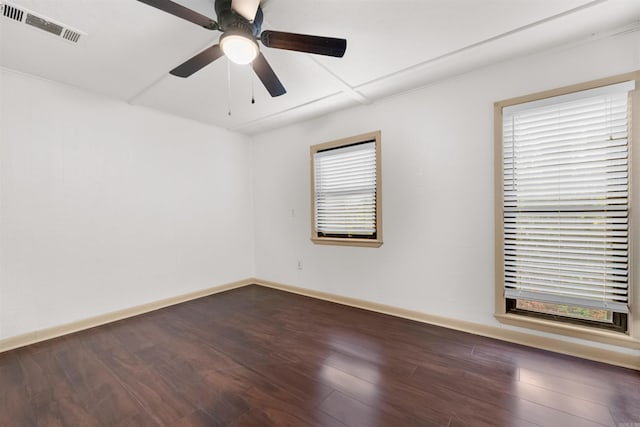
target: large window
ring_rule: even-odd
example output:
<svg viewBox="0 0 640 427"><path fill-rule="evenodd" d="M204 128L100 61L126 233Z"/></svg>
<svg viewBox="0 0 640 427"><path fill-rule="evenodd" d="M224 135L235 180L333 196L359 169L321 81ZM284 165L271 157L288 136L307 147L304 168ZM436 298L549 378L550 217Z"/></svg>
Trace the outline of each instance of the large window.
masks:
<svg viewBox="0 0 640 427"><path fill-rule="evenodd" d="M630 234L630 164L631 94L635 88L635 75L631 74L579 87L496 104L496 145L500 167L499 228L497 232L497 256L500 260L497 273L497 316L507 315L532 319L532 324L561 323L584 329L593 328L628 333L631 255Z"/></svg>
<svg viewBox="0 0 640 427"><path fill-rule="evenodd" d="M345 139L312 146L311 153L312 242L326 244L376 247L382 245L381 209L380 144L380 132L374 132Z"/></svg>

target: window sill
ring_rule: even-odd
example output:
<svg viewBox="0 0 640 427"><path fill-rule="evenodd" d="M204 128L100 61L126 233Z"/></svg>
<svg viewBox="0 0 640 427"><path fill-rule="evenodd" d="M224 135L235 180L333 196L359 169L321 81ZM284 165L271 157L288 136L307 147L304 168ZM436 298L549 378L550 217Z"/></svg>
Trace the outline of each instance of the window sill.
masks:
<svg viewBox="0 0 640 427"><path fill-rule="evenodd" d="M312 237L311 240L314 244L327 245L344 246L367 247L379 247L383 244L382 240L376 239L367 239L345 238L324 238Z"/></svg>
<svg viewBox="0 0 640 427"><path fill-rule="evenodd" d="M635 349L640 349L640 340L619 332L615 332L587 327L578 325L559 323L552 321L513 314L495 314L495 318L501 323L545 332L563 335L586 340Z"/></svg>

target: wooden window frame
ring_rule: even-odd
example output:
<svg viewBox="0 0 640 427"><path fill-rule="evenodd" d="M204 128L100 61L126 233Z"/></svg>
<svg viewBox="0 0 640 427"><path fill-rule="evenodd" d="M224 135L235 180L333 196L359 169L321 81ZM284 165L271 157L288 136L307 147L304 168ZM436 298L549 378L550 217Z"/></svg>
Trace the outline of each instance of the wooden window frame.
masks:
<svg viewBox="0 0 640 427"><path fill-rule="evenodd" d="M504 324L550 333L630 348L640 348L640 291L639 287L640 263L633 261L640 251L640 171L633 168L634 163L640 165L640 147L633 141L640 133L640 70L632 72L501 101L494 103L494 170L495 228L495 319ZM626 333L614 328L595 327L584 322L569 320L558 321L551 315L540 315L529 312L524 315L511 307L504 295L503 181L502 158L502 138L503 116L502 111L505 107L558 96L623 82L635 79L636 87L629 95L632 106L629 145L629 170L630 177L629 212L630 218L629 241L629 301L631 309L627 317L619 321L627 323Z"/></svg>
<svg viewBox="0 0 640 427"><path fill-rule="evenodd" d="M506 298L505 303L506 313L524 316L529 316L533 318L550 320L551 321L583 326L617 332L626 333L628 329L628 314L613 312L611 323L584 319L541 312L531 310L521 309L516 306L517 300L515 299Z"/></svg>
<svg viewBox="0 0 640 427"><path fill-rule="evenodd" d="M383 244L382 229L382 189L381 166L382 162L381 143L381 130L376 131L341 139L310 146L310 183L311 189L310 193L311 209L311 240L314 244L365 247L379 247ZM329 236L320 236L316 228L315 195L315 172L314 155L318 152L354 145L374 140L375 141L376 153L376 233L374 238L341 237Z"/></svg>

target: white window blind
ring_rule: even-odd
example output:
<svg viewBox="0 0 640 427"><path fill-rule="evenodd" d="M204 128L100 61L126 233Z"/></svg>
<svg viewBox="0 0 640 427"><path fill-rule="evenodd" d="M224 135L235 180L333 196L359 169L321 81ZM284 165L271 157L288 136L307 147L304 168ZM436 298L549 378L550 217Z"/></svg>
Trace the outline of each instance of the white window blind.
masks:
<svg viewBox="0 0 640 427"><path fill-rule="evenodd" d="M629 229L628 194L629 188L628 143L629 115L628 92L633 89L633 81L620 84L505 108L503 112L504 277L506 298L531 300L601 309L624 313L628 312L628 283Z"/></svg>
<svg viewBox="0 0 640 427"><path fill-rule="evenodd" d="M315 225L318 236L327 236L376 238L376 144L373 140L357 144L318 152L314 153Z"/></svg>

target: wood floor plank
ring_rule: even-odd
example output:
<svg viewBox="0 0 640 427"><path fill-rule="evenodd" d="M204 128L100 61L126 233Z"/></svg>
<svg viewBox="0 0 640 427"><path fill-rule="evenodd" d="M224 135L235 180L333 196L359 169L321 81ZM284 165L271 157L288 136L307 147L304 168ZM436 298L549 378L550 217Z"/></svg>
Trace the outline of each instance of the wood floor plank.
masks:
<svg viewBox="0 0 640 427"><path fill-rule="evenodd" d="M616 425L630 423L634 420L640 420L640 386L637 392L630 392L606 386L601 387L588 385L560 377L556 375L551 375L525 368L520 368L520 381L524 383L533 385L549 391L552 393L558 393L566 395L592 403L596 403L608 407L610 413Z"/></svg>
<svg viewBox="0 0 640 427"><path fill-rule="evenodd" d="M481 399L467 395L462 391L466 386L463 379L449 378L448 382L456 382L458 387L450 387L434 380L430 380L426 382L416 381L416 377L398 379L388 378L380 388L383 399L407 411L414 413L417 418L428 420L435 420L435 414L440 415L444 413L466 425L477 426L514 425L522 421L516 414L498 405L488 403Z"/></svg>
<svg viewBox="0 0 640 427"><path fill-rule="evenodd" d="M14 383L9 387L3 387L2 395L0 397L0 426L10 426L15 423L20 426L36 426L36 415L31 404L28 393L25 387ZM0 381L0 384L6 384Z"/></svg>
<svg viewBox="0 0 640 427"><path fill-rule="evenodd" d="M250 286L206 297L42 343L0 354L0 426L247 426L311 426L315 427L426 426L459 427L605 426L640 425L640 372L503 342L257 286Z"/></svg>
<svg viewBox="0 0 640 427"><path fill-rule="evenodd" d="M5 393L9 392L16 389L22 388L25 386L26 382L20 363L16 355L16 352L8 352L4 353L0 353L0 382L4 387L0 387L0 401Z"/></svg>
<svg viewBox="0 0 640 427"><path fill-rule="evenodd" d="M572 419L575 424L586 425L613 425L613 420L607 407L585 401L527 384L521 383L516 379L508 381L493 377L488 377L472 372L457 373L449 371L442 375L437 369L433 370L420 366L414 374L415 384L437 384L442 387L450 389L469 398L480 400L492 405L503 408L519 418L536 422L539 414L556 412L557 418Z"/></svg>
<svg viewBox="0 0 640 427"><path fill-rule="evenodd" d="M612 417L608 407L601 404L590 402L565 394L526 383L518 381L513 392L519 399L524 400L578 417L584 418L606 426L615 427L615 423Z"/></svg>
<svg viewBox="0 0 640 427"><path fill-rule="evenodd" d="M252 409L247 413L240 417L238 425L242 425L249 420L260 419L263 427L272 426L305 426L328 427L345 427L342 423L329 415L317 409L320 402L316 400L309 400L277 385L264 380L252 381L252 386L242 392L241 396L249 405ZM235 421L232 425L236 425Z"/></svg>
<svg viewBox="0 0 640 427"><path fill-rule="evenodd" d="M477 356L481 355L490 360L499 360L510 363L521 368L528 368L577 382L582 384L606 388L637 390L640 385L640 371L623 368L542 350L519 345L506 343L494 340L476 346L473 353ZM592 371L591 375L584 375L585 371Z"/></svg>
<svg viewBox="0 0 640 427"><path fill-rule="evenodd" d="M346 425L355 427L358 426L380 427L389 426L421 426L425 427L428 425L418 420L407 414L394 414L384 410L380 405L367 405L355 399L336 391L329 396L321 406L321 409ZM436 426L443 424L430 424Z"/></svg>
<svg viewBox="0 0 640 427"><path fill-rule="evenodd" d="M143 408L135 399L117 380L114 379L103 383L91 394L94 402L91 408L92 414L99 420L102 425L117 425L124 420L134 417L139 418L143 413L146 419L152 420L151 415L146 413Z"/></svg>
<svg viewBox="0 0 640 427"><path fill-rule="evenodd" d="M370 382L328 365L297 364L294 368L307 378L313 378L323 382L343 394L364 404L379 407L387 413L397 415L401 413L422 421L426 425L447 425L451 415L451 411L446 409L446 405L443 406L443 400L433 404L426 394L407 386L402 381L403 377L399 381L390 377L380 377L374 382Z"/></svg>
<svg viewBox="0 0 640 427"><path fill-rule="evenodd" d="M245 369L241 367L233 369L228 368L223 371L210 370L197 373L191 370L183 371L183 367L177 363L156 363L152 368L160 376L170 383L176 395L188 401L221 425L226 425L250 410L250 406L242 396L242 392L248 388L255 379L240 372Z"/></svg>
<svg viewBox="0 0 640 427"><path fill-rule="evenodd" d="M224 424L222 424L202 410L197 410L192 413L184 417L178 421L175 425L177 427L224 427Z"/></svg>

